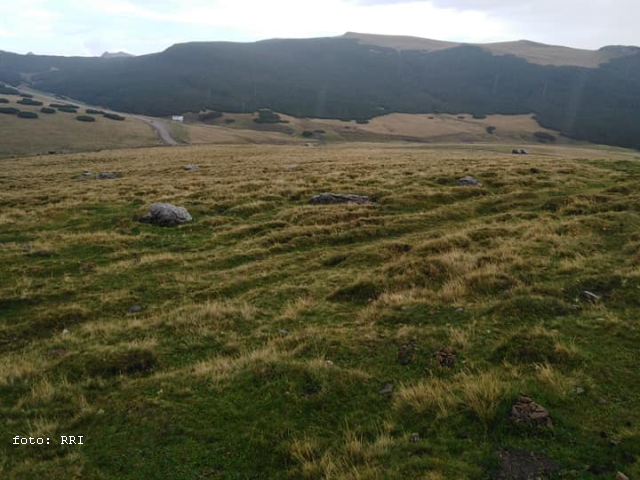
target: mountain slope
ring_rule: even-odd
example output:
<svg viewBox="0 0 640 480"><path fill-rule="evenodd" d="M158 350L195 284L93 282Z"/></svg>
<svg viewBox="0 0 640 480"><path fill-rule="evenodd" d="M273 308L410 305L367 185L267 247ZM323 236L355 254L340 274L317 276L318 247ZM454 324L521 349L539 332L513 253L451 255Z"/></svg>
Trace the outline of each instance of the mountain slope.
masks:
<svg viewBox="0 0 640 480"><path fill-rule="evenodd" d="M27 77L37 88L123 111L156 115L164 115L207 108L232 112L249 112L265 107L298 117L343 118L369 118L390 113L414 113L535 114L542 125L578 139L621 146L640 147L640 55L632 48L606 48L600 51L612 56L625 54L595 68L568 66L540 65L514 55L495 55L480 46L432 43L433 51L366 45L356 38L339 37L299 40L272 40L248 44L221 42L203 42L176 45L161 53L130 58L103 59L24 56L0 53L0 79L15 84ZM493 46L506 52L517 48L533 51L542 47L520 43Z"/></svg>
<svg viewBox="0 0 640 480"><path fill-rule="evenodd" d="M541 65L568 66L595 68L613 59L640 53L640 47L614 46L604 47L598 50L587 50L546 44L524 40L518 41L481 44L466 44L475 46L495 55L512 55L523 58L529 62ZM454 48L465 44L454 42L446 42L416 37L367 34L349 32L343 37L357 40L360 44L384 47L399 50L417 50L430 52Z"/></svg>

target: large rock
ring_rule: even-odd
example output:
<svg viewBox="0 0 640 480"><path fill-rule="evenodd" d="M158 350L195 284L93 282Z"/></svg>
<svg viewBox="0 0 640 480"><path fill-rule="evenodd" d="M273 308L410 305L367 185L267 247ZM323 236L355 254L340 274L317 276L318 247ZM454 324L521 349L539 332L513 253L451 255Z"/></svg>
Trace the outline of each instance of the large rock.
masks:
<svg viewBox="0 0 640 480"><path fill-rule="evenodd" d="M186 222L190 222L194 219L185 208L166 203L154 203L147 214L141 218L142 222L160 226L175 226Z"/></svg>
<svg viewBox="0 0 640 480"><path fill-rule="evenodd" d="M351 194L337 194L325 192L312 197L309 203L315 205L347 204L363 204L370 203L374 201L371 197Z"/></svg>
<svg viewBox="0 0 640 480"><path fill-rule="evenodd" d="M483 187L482 183L473 177L469 176L467 176L458 180L458 186L469 187Z"/></svg>

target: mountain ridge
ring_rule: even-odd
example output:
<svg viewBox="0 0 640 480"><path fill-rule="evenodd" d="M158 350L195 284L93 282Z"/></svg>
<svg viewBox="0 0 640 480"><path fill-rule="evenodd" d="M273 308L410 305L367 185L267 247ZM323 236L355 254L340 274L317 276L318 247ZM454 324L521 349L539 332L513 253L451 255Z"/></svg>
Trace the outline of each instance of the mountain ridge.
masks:
<svg viewBox="0 0 640 480"><path fill-rule="evenodd" d="M493 53L483 46L430 41L431 50L397 48L398 37L381 36L357 37L332 37L305 39L277 39L252 43L216 42L192 42L173 45L163 52L135 57L113 59L76 57L34 56L0 53L0 81L15 85L25 82L37 89L125 112L163 116L207 109L246 114L265 107L298 118L368 119L390 113L434 113L488 115L534 114L541 125L575 139L640 149L640 48L607 46L587 53L592 59L595 52L612 58L589 68L573 65L541 64L545 58L558 62L575 50L526 42L492 44ZM513 53L515 47L521 54L539 58L535 63ZM382 39L392 46L363 44Z"/></svg>

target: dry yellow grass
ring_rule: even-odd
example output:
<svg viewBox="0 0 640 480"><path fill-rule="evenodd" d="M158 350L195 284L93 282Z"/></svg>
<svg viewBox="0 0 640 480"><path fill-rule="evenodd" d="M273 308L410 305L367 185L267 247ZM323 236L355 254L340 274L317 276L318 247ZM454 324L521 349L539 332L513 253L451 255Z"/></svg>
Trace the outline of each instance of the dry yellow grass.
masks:
<svg viewBox="0 0 640 480"><path fill-rule="evenodd" d="M39 114L39 119L23 119L13 115L0 114L0 157L19 155L47 154L49 152L71 152L107 149L116 147L125 148L160 145L160 142L149 126L142 122L129 117L124 122L109 120L96 115L96 122L90 123L76 121L77 114L59 112L52 114L39 113L42 107L21 105L14 103L20 98L13 96L2 96L11 102L3 105ZM54 101L35 95L34 100L43 101L45 107ZM84 114L84 109L79 109L78 115ZM56 103L66 103L61 100Z"/></svg>

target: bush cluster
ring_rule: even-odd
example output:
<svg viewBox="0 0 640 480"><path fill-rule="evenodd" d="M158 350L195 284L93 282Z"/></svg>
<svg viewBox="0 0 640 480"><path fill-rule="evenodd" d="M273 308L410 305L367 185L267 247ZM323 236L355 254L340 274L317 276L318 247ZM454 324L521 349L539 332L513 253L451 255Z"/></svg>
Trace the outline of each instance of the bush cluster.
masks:
<svg viewBox="0 0 640 480"><path fill-rule="evenodd" d="M115 114L109 113L105 113L103 117L111 120L122 121L126 120L125 119L125 117Z"/></svg>
<svg viewBox="0 0 640 480"><path fill-rule="evenodd" d="M9 95L20 95L20 92L16 89L9 87L1 85L0 86L0 94Z"/></svg>
<svg viewBox="0 0 640 480"><path fill-rule="evenodd" d="M91 116L85 115L81 115L76 117L76 120L83 122L95 122L96 118Z"/></svg>
<svg viewBox="0 0 640 480"><path fill-rule="evenodd" d="M44 102L37 101L30 98L23 98L17 102L18 104L30 106L42 106Z"/></svg>
<svg viewBox="0 0 640 480"><path fill-rule="evenodd" d="M279 115L272 111L268 109L262 109L258 111L259 118L255 119L254 118L254 122L260 124L271 124L284 123L288 123L287 121L283 121Z"/></svg>
<svg viewBox="0 0 640 480"><path fill-rule="evenodd" d="M46 114L55 114L56 112L56 110L52 108L44 107L40 109L40 112Z"/></svg>
<svg viewBox="0 0 640 480"><path fill-rule="evenodd" d="M202 123L203 122L220 118L224 115L220 112L216 111L210 111L208 112L204 112L199 114L199 119Z"/></svg>
<svg viewBox="0 0 640 480"><path fill-rule="evenodd" d="M17 113L17 115L18 117L28 119L35 119L39 117L39 116L37 113L25 111L21 111Z"/></svg>
<svg viewBox="0 0 640 480"><path fill-rule="evenodd" d="M9 114L13 115L17 114L20 110L16 108L12 107L0 107L0 113L5 114Z"/></svg>

